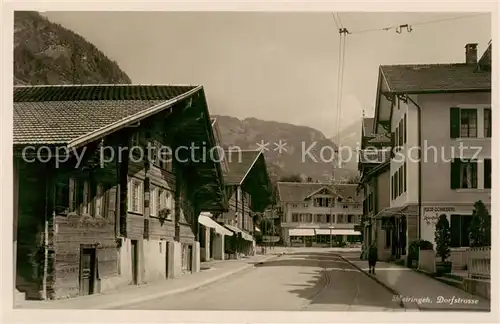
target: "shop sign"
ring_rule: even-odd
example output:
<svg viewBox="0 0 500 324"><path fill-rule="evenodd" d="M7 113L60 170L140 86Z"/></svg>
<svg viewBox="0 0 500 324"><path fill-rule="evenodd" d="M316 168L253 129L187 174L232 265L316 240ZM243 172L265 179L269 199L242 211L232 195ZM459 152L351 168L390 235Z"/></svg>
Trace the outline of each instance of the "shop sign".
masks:
<svg viewBox="0 0 500 324"><path fill-rule="evenodd" d="M436 224L441 214L446 213L455 212L457 208L453 207L439 207L435 206L437 207L425 207L423 208L424 216L423 214L423 219L426 224L427 225Z"/></svg>

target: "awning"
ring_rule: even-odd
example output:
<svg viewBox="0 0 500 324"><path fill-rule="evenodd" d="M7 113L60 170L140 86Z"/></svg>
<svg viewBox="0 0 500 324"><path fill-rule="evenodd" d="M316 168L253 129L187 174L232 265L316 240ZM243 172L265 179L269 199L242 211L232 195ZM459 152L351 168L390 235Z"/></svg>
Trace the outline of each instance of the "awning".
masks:
<svg viewBox="0 0 500 324"><path fill-rule="evenodd" d="M418 210L417 206L409 205L404 205L406 206L388 207L383 209L372 218L379 219L380 219L388 217L395 217L397 218L403 216L413 215L417 215L418 214Z"/></svg>
<svg viewBox="0 0 500 324"><path fill-rule="evenodd" d="M209 213L201 213L198 218L198 222L204 226L207 227L212 228L216 231L215 232L221 235L231 236L234 234L233 233L211 219L211 214Z"/></svg>
<svg viewBox="0 0 500 324"><path fill-rule="evenodd" d="M317 235L361 235L361 232L351 229L315 229L316 236Z"/></svg>
<svg viewBox="0 0 500 324"><path fill-rule="evenodd" d="M240 233L243 239L247 240L248 241L254 241L253 236L238 228L234 226L230 225L225 225L228 229L236 233Z"/></svg>
<svg viewBox="0 0 500 324"><path fill-rule="evenodd" d="M289 236L314 236L315 234L315 233L314 229L290 229L289 232Z"/></svg>

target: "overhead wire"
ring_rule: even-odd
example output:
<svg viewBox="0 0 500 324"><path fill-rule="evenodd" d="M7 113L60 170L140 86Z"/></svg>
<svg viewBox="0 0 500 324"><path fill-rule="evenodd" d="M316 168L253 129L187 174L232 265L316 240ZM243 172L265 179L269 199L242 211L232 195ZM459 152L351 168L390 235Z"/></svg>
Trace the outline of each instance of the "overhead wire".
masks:
<svg viewBox="0 0 500 324"><path fill-rule="evenodd" d="M369 29L361 30L357 31L349 32L349 34L361 34L370 32L385 31L389 31L389 30L401 28L403 26L419 26L443 22L455 20L470 18L483 15L490 14L488 13L479 13L481 14L476 14L456 17L439 19L426 21L417 22L404 24L385 26L387 27Z"/></svg>
<svg viewBox="0 0 500 324"><path fill-rule="evenodd" d="M343 78L344 71L345 47L345 37L346 33L342 23L342 21L338 13L336 17L334 12L332 15L336 25L338 28L340 37L339 38L339 53L338 51L339 58L337 80L338 78L337 87L337 93L336 114L335 127L336 131L335 142L336 148L335 150L334 163L332 171L332 180L335 181L335 169L339 166L340 158L339 145L340 127L340 123L342 104Z"/></svg>

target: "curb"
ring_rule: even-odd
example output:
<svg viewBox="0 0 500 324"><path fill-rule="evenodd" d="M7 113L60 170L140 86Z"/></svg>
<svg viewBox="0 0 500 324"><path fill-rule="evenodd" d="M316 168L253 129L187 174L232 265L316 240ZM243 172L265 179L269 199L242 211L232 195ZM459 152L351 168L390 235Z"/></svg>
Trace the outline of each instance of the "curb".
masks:
<svg viewBox="0 0 500 324"><path fill-rule="evenodd" d="M122 302L110 303L105 305L98 308L102 310L125 306L146 301L153 299L160 298L197 289L202 287L213 283L237 273L251 268L255 268L258 263L253 264L248 264L230 271L223 273L219 275L198 283L187 286L181 288L169 290L163 292L139 297ZM273 259L279 257L274 255L259 261L261 263L266 262Z"/></svg>
<svg viewBox="0 0 500 324"><path fill-rule="evenodd" d="M357 265L340 255L338 255L339 257L351 265L364 274L368 277L375 281L389 291L394 295L396 296L400 296L400 293L393 288L386 284L375 276L370 274L369 273L365 271ZM402 308L409 310L415 310L415 305L418 310L420 310L418 304L406 303L404 303L401 299L398 304Z"/></svg>

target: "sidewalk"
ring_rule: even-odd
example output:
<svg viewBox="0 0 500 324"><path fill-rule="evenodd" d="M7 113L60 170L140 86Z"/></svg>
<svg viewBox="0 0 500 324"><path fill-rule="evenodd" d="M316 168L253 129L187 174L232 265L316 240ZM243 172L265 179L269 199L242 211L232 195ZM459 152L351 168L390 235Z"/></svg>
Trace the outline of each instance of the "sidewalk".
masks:
<svg viewBox="0 0 500 324"><path fill-rule="evenodd" d="M128 305L173 294L189 291L210 284L234 274L253 267L255 263L266 261L276 257L275 255L257 255L257 256L236 260L215 261L205 262L201 264L201 272L190 274L186 274L178 278L136 286L128 286L99 294L85 296L62 300L44 301L25 301L20 304L15 306L16 309L111 309Z"/></svg>
<svg viewBox="0 0 500 324"><path fill-rule="evenodd" d="M376 275L368 274L368 264L366 260L360 260L358 256L350 255L348 256L342 256L345 260L390 290L396 295L400 296L405 308L410 309L424 311L476 311L489 312L491 309L490 301L470 294L462 290L443 283L428 276L408 268L385 262L377 262L376 271Z"/></svg>

